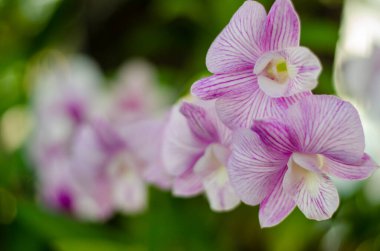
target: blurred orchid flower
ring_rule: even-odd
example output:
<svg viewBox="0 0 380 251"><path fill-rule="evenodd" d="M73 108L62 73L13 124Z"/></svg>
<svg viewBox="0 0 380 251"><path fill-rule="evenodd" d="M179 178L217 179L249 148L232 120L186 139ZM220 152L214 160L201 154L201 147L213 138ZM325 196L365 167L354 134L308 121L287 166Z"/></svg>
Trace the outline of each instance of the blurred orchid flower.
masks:
<svg viewBox="0 0 380 251"><path fill-rule="evenodd" d="M269 119L255 122L252 129L239 129L234 136L234 145L229 165L229 173L231 181L242 201L250 205L260 204L259 218L262 227L270 227L279 223L297 206L309 219L322 220L330 218L337 208L339 203L339 198L336 188L328 176L329 175L348 180L366 179L378 167L364 151L364 138L362 126L358 113L352 105L333 96L307 96L298 103L292 106L278 119Z"/></svg>
<svg viewBox="0 0 380 251"><path fill-rule="evenodd" d="M141 120L128 125L120 131L123 137L127 139L129 152L143 163L144 166L143 175L145 181L162 189L170 189L172 184L172 176L168 173L164 167L162 152L162 147L164 139L164 134L168 117L167 115L156 118L154 117L149 119Z"/></svg>
<svg viewBox="0 0 380 251"><path fill-rule="evenodd" d="M250 1L245 2L232 18L229 24L218 36L209 49L206 60L208 70L214 74L193 84L192 93L202 99L217 99L216 106L218 114L224 123L231 128L244 127L250 127L254 119L259 119L264 117L276 115L302 97L310 95L310 90L316 87L319 74L321 70L321 65L318 59L309 49L299 46L300 34L300 25L298 16L290 0L276 0L268 15L262 5L255 1Z"/></svg>
<svg viewBox="0 0 380 251"><path fill-rule="evenodd" d="M125 124L131 122L135 122L142 119L142 120L159 115L165 112L171 100L171 93L167 90L159 86L156 73L153 66L141 59L134 59L124 64L118 72L117 78L112 89L110 90L109 97L108 117L113 121L120 124Z"/></svg>
<svg viewBox="0 0 380 251"><path fill-rule="evenodd" d="M102 192L107 191L106 196L108 199L108 203L112 204L114 209L127 213L133 213L138 212L145 208L146 204L146 186L141 174L142 172L141 164L127 151L127 146L126 142L116 130L107 121L100 119L94 119L94 120L78 129L72 148L73 163L76 168L76 177L80 180L80 184L83 185L83 190L93 191L97 191L102 184Z"/></svg>
<svg viewBox="0 0 380 251"><path fill-rule="evenodd" d="M71 59L57 58L48 58L45 63L40 68L36 68L36 77L34 78L35 86L34 92L32 96L33 107L36 118L36 124L32 142L30 149L38 165L36 166L44 166L43 160L49 157L50 153L56 148L60 148L62 144L68 144L73 136L73 133L78 125L85 122L96 110L97 105L96 101L100 99L101 92L100 87L102 79L97 66L90 60L80 56Z"/></svg>
<svg viewBox="0 0 380 251"><path fill-rule="evenodd" d="M117 80L114 86L109 93L107 117L112 125L118 132L126 143L128 153L136 160L140 163L140 173L146 182L157 186L163 189L168 189L171 185L171 177L166 172L163 166L161 154L161 145L163 138L163 133L166 121L166 113L171 99L171 93L167 90L159 86L156 73L153 66L146 62L140 59L136 59L130 61L123 65L119 71Z"/></svg>
<svg viewBox="0 0 380 251"><path fill-rule="evenodd" d="M125 69L121 70L122 80L114 89L107 93L100 88L101 77L97 70L89 60L83 58L75 59L62 63L56 64L39 73L39 79L34 98L34 104L37 121L36 131L31 150L32 155L37 165L39 180L39 189L45 202L53 207L70 213L79 218L95 220L103 220L111 216L115 210L131 213L139 212L147 206L147 182L155 184L163 188L169 188L172 180L163 170L160 151L161 137L156 137L163 131L164 119L153 117L164 106L159 106L159 102L162 98L156 89L153 79L151 66L141 61L128 63Z"/></svg>
<svg viewBox="0 0 380 251"><path fill-rule="evenodd" d="M111 216L113 209L108 200L107 191L101 183L97 182L96 190L87 189L88 181L84 183L80 176L77 175L77 168L71 157L67 152L64 145L59 148L57 147L52 151L46 153L48 158L43 161L44 166L38 167L42 169L37 172L39 180L38 188L42 201L52 208L71 214L76 217L88 220L104 220Z"/></svg>
<svg viewBox="0 0 380 251"><path fill-rule="evenodd" d="M41 197L46 204L56 209L68 212L81 219L94 220L103 220L110 216L113 209L107 201L106 191L102 190L102 185L94 179L93 183L97 183L97 189L92 191L84 189L83 185L73 160L72 145L79 128L87 122L97 112L98 102L101 98L101 91L100 84L102 79L98 69L91 60L79 56L69 59L58 57L47 58L47 64L37 69L35 81L36 86L33 98L33 106L36 117L35 130L30 148L31 155L36 165L39 183L38 187Z"/></svg>
<svg viewBox="0 0 380 251"><path fill-rule="evenodd" d="M226 211L235 208L240 202L230 183L226 170L227 160L230 154L231 132L217 117L215 109L215 102L211 101L197 101L191 103L183 102L173 107L166 128L163 144L163 163L169 174L174 175L173 188L173 193L177 196L187 197L196 195L204 191L206 194L212 209L216 211Z"/></svg>

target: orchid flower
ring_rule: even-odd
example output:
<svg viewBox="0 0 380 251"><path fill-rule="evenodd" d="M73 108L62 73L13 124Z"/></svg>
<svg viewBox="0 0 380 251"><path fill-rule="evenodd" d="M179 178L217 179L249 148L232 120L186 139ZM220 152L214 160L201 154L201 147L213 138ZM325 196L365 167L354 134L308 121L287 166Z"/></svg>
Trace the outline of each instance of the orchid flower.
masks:
<svg viewBox="0 0 380 251"><path fill-rule="evenodd" d="M169 189L172 181L170 175L167 174L163 167L161 152L161 146L166 118L167 103L170 99L171 93L166 90L159 87L154 67L148 63L142 60L135 59L128 62L120 68L115 85L109 93L108 108L106 112L107 117L114 128L126 142L128 154L134 157L128 159L133 159L138 160L140 166L141 174L145 181L158 187L164 189Z"/></svg>
<svg viewBox="0 0 380 251"><path fill-rule="evenodd" d="M259 119L269 116L274 116L304 96L310 95L310 90L317 86L317 79L321 70L321 65L318 59L309 49L299 46L300 34L300 24L299 19L290 0L276 0L268 15L262 5L255 1L247 0L234 15L229 23L212 44L206 58L207 69L215 75L203 79L193 84L191 93L202 99L216 99L216 109L222 121L231 128L250 127L254 119Z"/></svg>
<svg viewBox="0 0 380 251"><path fill-rule="evenodd" d="M162 189L170 189L172 185L172 178L164 167L162 152L162 147L164 139L164 133L167 121L167 116L160 116L157 118L153 117L149 119L146 119L134 122L127 125L121 130L122 137L128 140L128 151L139 160L144 167L143 170L143 176L145 181Z"/></svg>
<svg viewBox="0 0 380 251"><path fill-rule="evenodd" d="M70 214L78 218L93 221L105 220L111 216L113 211L112 205L108 200L108 196L107 192L101 184L97 183L97 189L92 191L85 189L86 185L76 176L76 169L72 162L62 148L61 151L55 151L54 156L50 156L50 161L44 163L47 165L44 170L37 173L38 179L39 179L38 190L42 201L52 209Z"/></svg>
<svg viewBox="0 0 380 251"><path fill-rule="evenodd" d="M42 201L52 208L57 210L66 212L78 218L88 220L104 220L112 215L113 207L109 201L103 180L99 176L92 180L88 177L86 179L79 173L72 154L72 146L79 129L97 112L97 103L101 96L101 89L100 85L102 78L96 65L91 61L83 57L76 57L69 59L57 57L50 57L46 65L42 64L43 67L37 68L35 80L36 87L33 97L33 107L37 118L35 130L30 149L31 154L36 166L38 181L38 189ZM88 189L91 186L94 190Z"/></svg>
<svg viewBox="0 0 380 251"><path fill-rule="evenodd" d="M146 197L147 199L146 185L142 176L142 164L132 155L128 151L127 143L109 122L101 119L94 119L92 122L82 126L78 131L73 144L72 151L73 160L76 170L75 174L83 186L82 189L90 191L99 191L99 186L103 186L102 191L107 191L107 196L114 209L127 213L135 213L143 210L146 206Z"/></svg>
<svg viewBox="0 0 380 251"><path fill-rule="evenodd" d="M296 206L310 219L323 220L330 218L337 208L339 203L339 198L336 188L329 176L350 180L366 179L378 167L364 151L364 138L362 126L358 113L352 105L333 96L322 95L306 97L288 109L278 118L255 121L252 129L240 129L235 133L233 141L234 145L229 164L229 174L233 185L242 201L250 205L260 204L259 219L262 227L268 227L276 225L289 215Z"/></svg>
<svg viewBox="0 0 380 251"><path fill-rule="evenodd" d="M38 167L46 166L44 163L54 151L63 147L69 143L77 127L86 121L97 109L97 101L101 95L100 83L102 78L97 67L93 62L86 58L78 56L70 59L47 60L50 64L36 70L35 87L33 95L33 107L36 118L36 124L32 142L30 146L31 154Z"/></svg>
<svg viewBox="0 0 380 251"><path fill-rule="evenodd" d="M115 83L108 96L111 100L108 103L109 105L107 113L109 118L119 124L125 124L142 120L148 119L153 116L156 116L166 111L171 95L169 91L159 87L155 70L153 66L142 60L136 59L128 62L123 65L118 72Z"/></svg>
<svg viewBox="0 0 380 251"><path fill-rule="evenodd" d="M187 197L196 195L200 193L205 192L211 207L215 211L226 211L235 208L240 202L240 201L230 183L227 173L226 167L228 158L230 153L231 135L231 131L220 121L216 115L214 102L197 101L191 103L183 102L173 107L169 120L166 126L163 144L163 163L169 174L174 175L173 187L172 187L174 195L182 197Z"/></svg>

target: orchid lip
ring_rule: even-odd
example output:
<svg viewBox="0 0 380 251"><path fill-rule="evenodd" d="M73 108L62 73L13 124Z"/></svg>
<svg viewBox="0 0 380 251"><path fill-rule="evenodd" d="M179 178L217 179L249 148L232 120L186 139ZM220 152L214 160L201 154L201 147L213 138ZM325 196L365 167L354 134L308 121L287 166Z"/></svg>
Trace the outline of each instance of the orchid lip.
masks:
<svg viewBox="0 0 380 251"><path fill-rule="evenodd" d="M295 76L294 67L281 52L277 51L271 51L266 53L265 53L257 60L253 70L253 72L258 78L258 83L261 90L269 96L276 98L277 97L281 97L285 95L288 89L289 83Z"/></svg>
<svg viewBox="0 0 380 251"><path fill-rule="evenodd" d="M270 61L269 62L261 73L261 75L263 75L279 84L285 84L289 77L288 67L287 63L285 59L281 57L278 58L275 58Z"/></svg>
<svg viewBox="0 0 380 251"><path fill-rule="evenodd" d="M291 155L291 156L288 163L288 166L291 166L301 172L310 172L321 173L323 170L324 162L324 158L322 155L318 154L308 154L296 152Z"/></svg>

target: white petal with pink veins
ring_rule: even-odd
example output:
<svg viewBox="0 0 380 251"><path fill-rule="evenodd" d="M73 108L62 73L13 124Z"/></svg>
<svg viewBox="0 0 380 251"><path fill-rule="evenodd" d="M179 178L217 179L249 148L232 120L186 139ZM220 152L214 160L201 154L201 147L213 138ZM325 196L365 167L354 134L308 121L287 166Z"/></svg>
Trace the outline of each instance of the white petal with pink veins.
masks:
<svg viewBox="0 0 380 251"><path fill-rule="evenodd" d="M328 177L321 173L310 171L311 167L310 166L306 168L300 165L291 157L288 163L288 169L284 177L283 186L285 191L292 196L300 210L304 213L307 218L318 220L325 220L330 218L337 209L339 204L339 196L336 188L332 182ZM310 159L302 161L302 163L310 163Z"/></svg>
<svg viewBox="0 0 380 251"><path fill-rule="evenodd" d="M206 60L207 67L209 71L215 74L231 72L252 68L254 63L259 55L261 54L260 41L262 30L266 17L266 12L263 6L259 3L255 1L246 1L234 15L229 23L226 27L219 35L212 44L208 52Z"/></svg>
<svg viewBox="0 0 380 251"><path fill-rule="evenodd" d="M262 202L262 200L270 194L275 186L277 181L282 174L282 171L285 166L288 159L288 156L273 150L262 143L258 135L248 129L239 129L234 135L232 153L228 165L228 170L232 185L243 202L250 205L256 205Z"/></svg>
<svg viewBox="0 0 380 251"><path fill-rule="evenodd" d="M284 191L282 183L283 177L281 177L278 181L272 192L264 199L260 205L259 216L260 223L261 227L270 227L274 226L278 224L282 221L292 212L296 205L292 197Z"/></svg>
<svg viewBox="0 0 380 251"><path fill-rule="evenodd" d="M205 191L210 204L211 209L215 211L228 211L233 209L240 204L240 200L230 182L229 179L226 168L225 166L221 166L205 177L203 182Z"/></svg>

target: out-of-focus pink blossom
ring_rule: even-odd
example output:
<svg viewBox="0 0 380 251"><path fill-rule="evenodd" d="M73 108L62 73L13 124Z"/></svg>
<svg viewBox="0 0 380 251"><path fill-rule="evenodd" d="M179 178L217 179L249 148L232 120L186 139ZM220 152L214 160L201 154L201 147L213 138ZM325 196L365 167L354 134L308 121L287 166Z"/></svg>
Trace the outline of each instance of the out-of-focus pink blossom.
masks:
<svg viewBox="0 0 380 251"><path fill-rule="evenodd" d="M163 145L163 163L168 172L175 177L173 183L173 191L174 195L184 197L193 196L205 192L210 204L211 208L216 211L223 211L230 210L236 207L240 202L231 185L226 171L227 160L230 153L231 135L231 131L218 119L215 109L215 102L211 101L197 101L191 103L183 102L173 107L166 127Z"/></svg>
<svg viewBox="0 0 380 251"><path fill-rule="evenodd" d="M172 98L169 91L159 87L157 76L153 66L146 62L140 59L135 59L124 64L118 72L116 80L110 90L109 97L108 115L110 119L118 123L124 124L153 117L164 113L170 103Z"/></svg>
<svg viewBox="0 0 380 251"><path fill-rule="evenodd" d="M148 64L141 61L129 63L121 72L120 82L107 93L101 87L101 78L98 70L90 60L82 58L73 58L56 62L39 72L34 97L34 106L36 117L36 127L31 148L32 156L36 164L40 196L46 204L58 210L65 211L79 218L91 220L103 220L109 218L115 210L130 213L141 212L147 205L147 183L151 183L163 188L170 188L171 178L163 170L160 150L164 125L163 106L159 104L163 94L158 92L151 68Z"/></svg>

